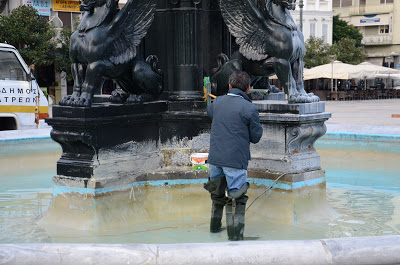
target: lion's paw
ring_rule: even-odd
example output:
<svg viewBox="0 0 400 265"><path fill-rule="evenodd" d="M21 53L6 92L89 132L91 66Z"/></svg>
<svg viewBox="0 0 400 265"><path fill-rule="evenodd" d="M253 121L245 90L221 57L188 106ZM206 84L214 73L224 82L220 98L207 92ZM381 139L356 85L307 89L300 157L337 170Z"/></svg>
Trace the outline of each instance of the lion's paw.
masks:
<svg viewBox="0 0 400 265"><path fill-rule="evenodd" d="M319 102L320 100L320 98L318 96L314 95L312 97L313 102Z"/></svg>
<svg viewBox="0 0 400 265"><path fill-rule="evenodd" d="M64 97L63 99L59 101L59 105L64 106L72 106L74 105L74 101L77 99L71 95Z"/></svg>
<svg viewBox="0 0 400 265"><path fill-rule="evenodd" d="M126 101L128 103L139 103L140 101L138 97L138 95L134 94L130 94Z"/></svg>
<svg viewBox="0 0 400 265"><path fill-rule="evenodd" d="M72 102L72 106L79 107L91 107L92 103L90 99L82 98L78 98L80 99L77 99Z"/></svg>
<svg viewBox="0 0 400 265"><path fill-rule="evenodd" d="M126 102L126 101L128 97L130 95L121 89L117 89L113 91L112 92L110 98L109 96L109 101L113 103L118 103L120 104Z"/></svg>
<svg viewBox="0 0 400 265"><path fill-rule="evenodd" d="M139 103L153 101L155 97L149 94L139 94L141 95L134 94L130 94L130 95L126 101L128 103Z"/></svg>
<svg viewBox="0 0 400 265"><path fill-rule="evenodd" d="M316 95L313 93L309 93L307 94L309 98L309 103L314 102L319 102L320 100L320 98Z"/></svg>
<svg viewBox="0 0 400 265"><path fill-rule="evenodd" d="M289 96L289 100L288 102L292 104L295 103L309 103L318 102L320 101L319 97L313 94L314 93L304 94L297 93Z"/></svg>
<svg viewBox="0 0 400 265"><path fill-rule="evenodd" d="M65 97L59 101L59 105L64 106L68 106L68 104L70 101L71 96L67 96Z"/></svg>

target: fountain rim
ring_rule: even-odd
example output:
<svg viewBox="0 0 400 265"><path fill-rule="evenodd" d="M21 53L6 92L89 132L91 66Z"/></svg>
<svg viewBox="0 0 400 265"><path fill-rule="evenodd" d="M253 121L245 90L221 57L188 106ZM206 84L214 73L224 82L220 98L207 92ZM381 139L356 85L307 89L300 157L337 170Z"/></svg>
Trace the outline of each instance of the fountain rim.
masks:
<svg viewBox="0 0 400 265"><path fill-rule="evenodd" d="M356 237L327 239L305 240L248 241L234 242L210 243L153 244L34 244L0 244L0 254L5 264L40 264L80 264L84 260L90 264L105 264L109 265L118 264L173 264L177 265L184 264L224 264L228 262L232 265L239 264L310 264L398 264L400 257L398 253L400 249L400 235L387 236Z"/></svg>

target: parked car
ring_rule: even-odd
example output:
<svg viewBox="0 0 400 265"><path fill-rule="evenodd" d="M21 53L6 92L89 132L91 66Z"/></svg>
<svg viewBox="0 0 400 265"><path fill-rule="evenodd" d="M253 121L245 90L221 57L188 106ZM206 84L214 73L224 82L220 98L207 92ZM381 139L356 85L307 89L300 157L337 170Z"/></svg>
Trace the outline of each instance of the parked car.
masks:
<svg viewBox="0 0 400 265"><path fill-rule="evenodd" d="M12 130L34 128L41 119L48 117L49 110L47 98L41 90L32 74L30 69L18 52L16 48L10 45L0 43L0 130Z"/></svg>

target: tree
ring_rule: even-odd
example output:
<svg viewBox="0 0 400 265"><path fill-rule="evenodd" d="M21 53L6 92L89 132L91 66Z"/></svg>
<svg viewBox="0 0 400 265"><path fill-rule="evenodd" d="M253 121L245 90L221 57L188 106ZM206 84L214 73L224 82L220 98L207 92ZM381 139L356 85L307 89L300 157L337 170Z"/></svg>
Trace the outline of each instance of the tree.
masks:
<svg viewBox="0 0 400 265"><path fill-rule="evenodd" d="M362 46L361 40L362 42L363 36L361 32L360 32L358 28L357 28L352 25L350 25L345 21L339 18L339 15L335 15L333 18L333 43L335 43L339 41L344 38L351 39L355 40L355 44L357 48Z"/></svg>
<svg viewBox="0 0 400 265"><path fill-rule="evenodd" d="M330 62L330 45L324 43L324 39L316 37L310 36L308 40L307 40L305 44L306 52L304 59L304 67L307 68L311 68L316 66L325 64Z"/></svg>
<svg viewBox="0 0 400 265"><path fill-rule="evenodd" d="M52 64L54 60L54 56L53 51L55 47L52 38L55 37L55 31L45 18L41 17L33 7L21 6L12 11L9 17L5 16L0 16L0 42L4 42L16 47L21 55L28 65L33 64L39 66L43 66Z"/></svg>
<svg viewBox="0 0 400 265"><path fill-rule="evenodd" d="M339 41L338 41L331 46L331 54L335 54L336 60L342 61L344 63L353 64L355 65L365 61L366 57L366 53L365 52L364 47L357 47L356 44L356 40L352 39L344 38Z"/></svg>
<svg viewBox="0 0 400 265"><path fill-rule="evenodd" d="M366 55L364 47L356 47L356 41L352 39L344 38L338 41L331 46L328 44L324 44L323 38L311 37L305 42L306 52L304 59L304 68L311 68L319 65L326 64L330 62L332 56L337 60L344 63L353 64L358 64L366 60Z"/></svg>
<svg viewBox="0 0 400 265"><path fill-rule="evenodd" d="M73 79L71 68L72 64L72 61L69 55L70 42L70 38L73 32L70 28L64 27L61 31L59 35L57 40L57 44L55 60L55 70L59 72L66 72L67 76L66 76L68 81L72 81ZM81 21L79 17L75 17L73 22L74 24L74 28L76 29Z"/></svg>
<svg viewBox="0 0 400 265"><path fill-rule="evenodd" d="M66 27L61 30L59 37L57 41L57 45L55 59L55 67L56 71L61 72L66 72L67 76L67 80L70 81L72 80L72 75L71 68L72 62L69 55L70 39L70 38L72 34L72 30Z"/></svg>

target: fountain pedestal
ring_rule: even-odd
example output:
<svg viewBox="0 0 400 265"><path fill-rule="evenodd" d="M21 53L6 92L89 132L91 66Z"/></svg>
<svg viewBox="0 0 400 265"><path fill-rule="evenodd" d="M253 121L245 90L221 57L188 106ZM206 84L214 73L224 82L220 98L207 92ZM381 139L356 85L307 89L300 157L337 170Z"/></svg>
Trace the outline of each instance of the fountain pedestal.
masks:
<svg viewBox="0 0 400 265"><path fill-rule="evenodd" d="M260 118L264 131L263 135L259 143L251 146L252 159L249 164L249 177L255 180L253 184L269 186L280 174L286 174L273 188L280 189L289 191L302 190L312 187L325 186L325 173L320 166L320 157L314 147L315 141L320 137L326 133L326 125L323 123L331 117L330 113L325 112L325 102L294 104L288 104L284 101L269 101L265 100L252 102L258 106L260 114Z"/></svg>
<svg viewBox="0 0 400 265"><path fill-rule="evenodd" d="M209 119L205 111L205 103L196 101L186 102L174 102L161 101L141 104L113 104L107 103L95 104L90 108L80 108L64 106L53 106L53 117L45 121L54 128L51 133L52 139L60 144L63 150L62 156L57 163L57 176L53 177L54 191L55 196L61 193L75 193L87 196L97 196L105 193L128 190L139 181L154 180L160 180L162 174L151 174L169 166L169 171L174 171L174 168L189 165L191 152L207 152L208 138L196 137L203 132L208 132L210 125ZM194 174L194 179L199 174ZM168 179L168 175L163 177Z"/></svg>

